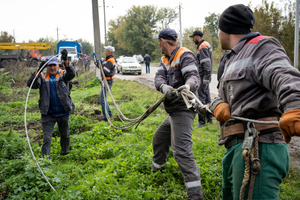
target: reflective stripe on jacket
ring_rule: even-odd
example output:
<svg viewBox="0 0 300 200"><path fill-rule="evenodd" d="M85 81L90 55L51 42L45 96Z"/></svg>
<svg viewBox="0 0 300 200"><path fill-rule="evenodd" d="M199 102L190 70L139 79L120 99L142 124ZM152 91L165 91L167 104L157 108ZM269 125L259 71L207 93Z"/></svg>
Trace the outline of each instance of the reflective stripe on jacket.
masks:
<svg viewBox="0 0 300 200"><path fill-rule="evenodd" d="M155 88L159 91L162 84L167 84L173 87L173 88L177 88L185 84L189 84L191 88L191 91L197 94L197 90L199 86L200 82L199 73L197 67L197 62L195 56L191 51L186 48L180 48L178 45L175 50L171 53L171 57L165 56L162 57L160 64L156 73L155 80ZM182 98L180 98L176 97L171 98L164 101L166 111L169 113L180 110L187 110L186 106Z"/></svg>
<svg viewBox="0 0 300 200"><path fill-rule="evenodd" d="M271 116L276 116L280 117L283 112L293 109L300 108L300 72L295 68L291 66L289 59L280 43L273 37L258 36L252 33L242 41L241 41L233 48L229 58L226 62L224 71L219 82L219 95L209 107L213 111L220 102L227 102L230 106L232 116L246 117L254 119ZM247 39L249 37L252 35L252 38Z"/></svg>
<svg viewBox="0 0 300 200"><path fill-rule="evenodd" d="M72 111L72 107L73 103L71 99L69 90L68 81L72 80L75 76L75 71L71 63L69 63L69 67L66 67L66 70L58 70L58 71L55 77L56 89L58 98L63 107L66 112ZM48 73L41 73L41 74L35 81L32 86L32 89L39 89L40 95L39 103L40 113L47 116L50 105L50 77ZM26 83L29 88L35 76L35 73L33 73Z"/></svg>
<svg viewBox="0 0 300 200"><path fill-rule="evenodd" d="M211 80L212 68L213 63L212 62L212 50L211 45L206 41L202 40L198 43L197 50L197 58L199 70L200 77L205 80Z"/></svg>
<svg viewBox="0 0 300 200"><path fill-rule="evenodd" d="M111 56L106 57L106 59L103 63L103 69L106 79L109 84L112 83L113 83L113 77L115 74L115 60L113 56L114 55L109 55Z"/></svg>

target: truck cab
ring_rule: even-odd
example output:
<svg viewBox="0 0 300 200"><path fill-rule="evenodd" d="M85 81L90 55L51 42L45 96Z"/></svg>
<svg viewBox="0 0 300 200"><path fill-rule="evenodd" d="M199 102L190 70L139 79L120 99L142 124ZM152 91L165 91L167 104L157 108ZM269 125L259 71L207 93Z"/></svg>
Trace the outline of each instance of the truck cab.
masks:
<svg viewBox="0 0 300 200"><path fill-rule="evenodd" d="M72 66L76 66L79 60L79 57L81 54L82 45L77 41L66 41L60 40L57 44L57 53L60 54L63 49L66 49L68 52L68 60L74 65ZM58 59L61 60L61 55L60 56L59 54Z"/></svg>
<svg viewBox="0 0 300 200"><path fill-rule="evenodd" d="M59 47L58 51L60 55L58 56L58 60L61 60L61 53L63 49L66 49L68 52L68 59L73 65L77 64L78 60L77 51L76 45L75 47L64 46L60 46L62 47Z"/></svg>
<svg viewBox="0 0 300 200"><path fill-rule="evenodd" d="M32 58L36 58L37 60L41 60L42 56L39 50L37 49L29 49L28 51L27 49L28 57Z"/></svg>

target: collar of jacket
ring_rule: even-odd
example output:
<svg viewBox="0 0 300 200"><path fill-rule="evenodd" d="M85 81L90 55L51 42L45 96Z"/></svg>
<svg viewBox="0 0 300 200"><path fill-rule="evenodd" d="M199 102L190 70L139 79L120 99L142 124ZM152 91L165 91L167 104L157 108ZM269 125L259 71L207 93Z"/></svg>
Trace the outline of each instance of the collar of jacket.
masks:
<svg viewBox="0 0 300 200"><path fill-rule="evenodd" d="M179 44L173 51L172 50L171 56L165 55L165 57L170 61L171 59L172 61L177 52L180 48Z"/></svg>
<svg viewBox="0 0 300 200"><path fill-rule="evenodd" d="M113 55L110 55L106 57L106 60L108 60L108 59L113 57Z"/></svg>
<svg viewBox="0 0 300 200"><path fill-rule="evenodd" d="M232 48L232 51L236 54L237 54L241 51L245 44L247 42L255 37L262 35L258 32L251 32L247 34L247 35L240 39L240 40L236 46Z"/></svg>
<svg viewBox="0 0 300 200"><path fill-rule="evenodd" d="M203 39L197 43L197 50L201 44L206 40Z"/></svg>
<svg viewBox="0 0 300 200"><path fill-rule="evenodd" d="M57 72L57 74L53 77L56 77L56 75L60 75L61 74L61 70L59 68ZM48 71L45 71L47 72L42 74L45 74L46 77L48 75L50 78L50 74L49 76Z"/></svg>

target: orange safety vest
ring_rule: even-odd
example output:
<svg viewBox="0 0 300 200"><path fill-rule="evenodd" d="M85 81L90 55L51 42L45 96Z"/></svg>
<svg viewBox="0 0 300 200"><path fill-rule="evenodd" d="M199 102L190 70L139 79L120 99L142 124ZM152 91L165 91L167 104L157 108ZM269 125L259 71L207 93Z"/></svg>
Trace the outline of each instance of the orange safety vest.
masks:
<svg viewBox="0 0 300 200"><path fill-rule="evenodd" d="M203 41L201 44L201 46L200 44L197 50L200 51L200 49L205 48L206 48L211 45L206 41Z"/></svg>
<svg viewBox="0 0 300 200"><path fill-rule="evenodd" d="M50 82L50 77L48 73L47 74L43 73L41 73L42 78L46 80L49 80ZM65 70L60 70L60 72L55 75L55 79L60 78L60 75L62 75L64 71Z"/></svg>
<svg viewBox="0 0 300 200"><path fill-rule="evenodd" d="M114 66L115 64L115 59L112 57L110 58L106 60L105 61L106 64L109 60ZM111 80L114 78L112 77L106 77L106 80Z"/></svg>
<svg viewBox="0 0 300 200"><path fill-rule="evenodd" d="M181 47L176 53L172 61L170 60L165 56L162 57L162 62L167 70L167 71L171 68L175 67L175 65L179 65L180 63L180 58L184 52L189 51L191 52L192 51L184 47Z"/></svg>

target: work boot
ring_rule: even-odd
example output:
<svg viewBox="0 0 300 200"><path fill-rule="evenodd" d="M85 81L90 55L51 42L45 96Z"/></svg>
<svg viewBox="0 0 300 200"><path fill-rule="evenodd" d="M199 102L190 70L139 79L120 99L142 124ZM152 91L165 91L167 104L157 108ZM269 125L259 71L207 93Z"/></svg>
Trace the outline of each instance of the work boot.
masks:
<svg viewBox="0 0 300 200"><path fill-rule="evenodd" d="M188 200L203 200L204 198L202 187L201 185L200 187L196 187L188 188L186 189L187 193Z"/></svg>
<svg viewBox="0 0 300 200"><path fill-rule="evenodd" d="M199 122L196 126L196 128L200 128L206 126L205 116L203 116L199 114L198 115L198 120Z"/></svg>
<svg viewBox="0 0 300 200"><path fill-rule="evenodd" d="M212 115L211 114L207 114L206 119L207 123L208 123L212 124L213 120L212 119Z"/></svg>
<svg viewBox="0 0 300 200"><path fill-rule="evenodd" d="M152 165L151 172L155 172L162 169L162 168L166 163L162 165L155 164L152 160Z"/></svg>
<svg viewBox="0 0 300 200"><path fill-rule="evenodd" d="M196 128L200 128L206 126L205 122L204 124L203 124L199 122L195 127Z"/></svg>

